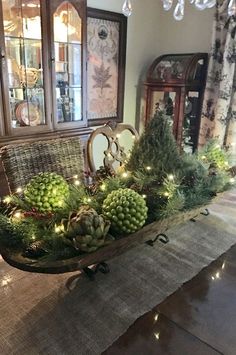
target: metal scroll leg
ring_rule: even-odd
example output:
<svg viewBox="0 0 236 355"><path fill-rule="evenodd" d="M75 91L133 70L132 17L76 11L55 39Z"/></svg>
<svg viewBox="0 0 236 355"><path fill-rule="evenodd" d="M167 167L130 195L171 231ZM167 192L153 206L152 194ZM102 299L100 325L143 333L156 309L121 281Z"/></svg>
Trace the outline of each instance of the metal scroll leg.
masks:
<svg viewBox="0 0 236 355"><path fill-rule="evenodd" d="M158 240L164 244L167 244L169 241L169 239L167 235L163 233L158 234L154 239L151 239L145 242L148 245L153 247L155 242Z"/></svg>
<svg viewBox="0 0 236 355"><path fill-rule="evenodd" d="M84 273L86 274L88 278L92 281L95 279L95 275L98 271L104 274L106 274L110 272L110 270L109 265L105 262L99 262L94 269L92 269L88 267L83 268Z"/></svg>
<svg viewBox="0 0 236 355"><path fill-rule="evenodd" d="M206 210L205 208L203 212L201 212L201 214L205 216L209 216L210 215L210 211L206 208Z"/></svg>

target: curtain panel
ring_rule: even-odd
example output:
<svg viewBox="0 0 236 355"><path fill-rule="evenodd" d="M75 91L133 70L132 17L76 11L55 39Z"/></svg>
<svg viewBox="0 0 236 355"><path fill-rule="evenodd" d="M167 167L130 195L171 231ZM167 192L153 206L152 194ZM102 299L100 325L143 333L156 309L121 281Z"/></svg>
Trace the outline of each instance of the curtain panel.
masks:
<svg viewBox="0 0 236 355"><path fill-rule="evenodd" d="M217 137L222 145L229 146L236 152L236 16L228 17L227 10L228 0L218 0L217 3L213 27L212 44L209 61L207 80L205 93L203 103L201 123L199 139L199 146L201 146L210 138Z"/></svg>

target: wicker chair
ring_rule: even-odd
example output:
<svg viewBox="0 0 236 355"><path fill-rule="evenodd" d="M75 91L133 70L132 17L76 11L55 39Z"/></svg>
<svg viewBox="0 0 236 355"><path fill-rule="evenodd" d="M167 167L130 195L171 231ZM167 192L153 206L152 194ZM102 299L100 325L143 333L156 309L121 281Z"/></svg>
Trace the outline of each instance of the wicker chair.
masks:
<svg viewBox="0 0 236 355"><path fill-rule="evenodd" d="M55 172L61 175L66 179L70 179L75 175L82 177L83 167L83 162L81 150L81 144L78 137L72 137L68 138L59 138L52 140L39 141L16 144L3 147L0 151L4 170L6 176L10 191L15 192L18 187L24 187L33 176L41 172Z"/></svg>
<svg viewBox="0 0 236 355"><path fill-rule="evenodd" d="M124 148L120 144L119 139L121 135L125 131L129 131L135 139L138 139L138 133L135 128L128 124L124 124L122 123L118 124L115 122L108 121L105 125L94 130L91 134L88 141L87 148L87 152L88 164L91 172L93 173L96 171L94 159L94 141L96 137L100 135L105 136L107 143L107 148L104 152L103 165L108 168L112 171L115 171L115 163L119 163L120 166L127 158ZM114 152L113 145L115 145L115 150Z"/></svg>

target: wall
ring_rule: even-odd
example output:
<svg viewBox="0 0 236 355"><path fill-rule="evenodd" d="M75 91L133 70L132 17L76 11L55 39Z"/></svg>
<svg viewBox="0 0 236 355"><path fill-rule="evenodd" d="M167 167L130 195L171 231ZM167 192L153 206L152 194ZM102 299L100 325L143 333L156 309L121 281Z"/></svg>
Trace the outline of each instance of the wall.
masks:
<svg viewBox="0 0 236 355"><path fill-rule="evenodd" d="M161 0L148 0L146 3L141 0L132 0L133 10L133 14L128 18L127 41L126 68L125 93L124 110L124 122L129 123L135 127L136 121L140 116L140 83L145 77L146 72L149 66L156 57L164 53L203 52L209 52L211 40L211 32L214 12L212 9L201 12L197 10L191 5L186 2L186 9L184 21L179 22L175 21L172 15L173 11L165 12L162 8ZM123 0L88 0L88 6L116 12L121 12ZM101 139L97 139L95 146L95 159L97 162L97 167L102 164L102 154L107 144ZM130 139L126 137L122 143L130 149Z"/></svg>
<svg viewBox="0 0 236 355"><path fill-rule="evenodd" d="M141 0L132 0L133 14L128 19L127 39L126 70L125 91L124 114L124 121L133 125L135 121L136 105L136 99L137 87L139 80L141 74L146 71L147 67L151 64L152 60L156 57L158 45L160 41L160 21L159 0L148 0L148 6ZM123 0L87 0L87 4L88 6L116 12L121 12Z"/></svg>
<svg viewBox="0 0 236 355"><path fill-rule="evenodd" d="M186 2L185 11L185 15L183 20L178 22L173 17L173 12L172 10L168 12L161 10L161 15L160 22L162 31L160 40L159 49L162 54L166 53L201 52L209 52L210 48L213 22L214 9L209 9L202 11L197 10L196 8L187 1Z"/></svg>

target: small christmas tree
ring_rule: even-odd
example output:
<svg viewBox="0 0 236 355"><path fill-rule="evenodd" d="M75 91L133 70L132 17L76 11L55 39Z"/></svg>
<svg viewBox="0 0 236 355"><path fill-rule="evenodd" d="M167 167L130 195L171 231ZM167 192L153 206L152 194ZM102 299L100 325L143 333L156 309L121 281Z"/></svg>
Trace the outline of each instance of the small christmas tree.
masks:
<svg viewBox="0 0 236 355"><path fill-rule="evenodd" d="M157 179L163 180L166 175L179 169L181 165L181 161L177 146L166 117L163 112L158 112L148 124L144 132L141 136L138 142L135 143L131 153L131 156L126 167L129 171L134 172L140 171L144 173L147 169Z"/></svg>

